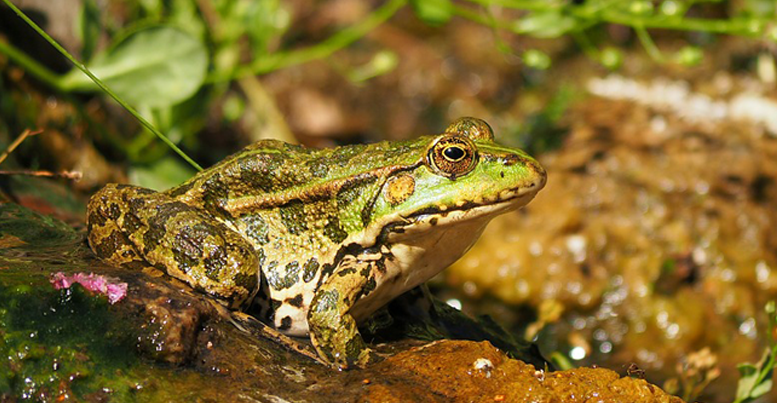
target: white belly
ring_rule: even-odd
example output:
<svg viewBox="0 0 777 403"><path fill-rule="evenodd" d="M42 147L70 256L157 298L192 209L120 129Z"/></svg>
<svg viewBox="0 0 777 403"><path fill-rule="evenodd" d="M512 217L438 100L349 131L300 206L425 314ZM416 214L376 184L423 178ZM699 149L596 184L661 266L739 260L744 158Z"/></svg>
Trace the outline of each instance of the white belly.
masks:
<svg viewBox="0 0 777 403"><path fill-rule="evenodd" d="M376 273L376 287L373 292L359 300L350 311L358 322L364 319L399 295L425 282L449 266L461 257L479 237L491 217L486 217L482 220L476 220L464 221L460 224L448 225L437 230L424 233L416 237L409 237L400 243L390 245L390 250L394 260L386 259L386 273Z"/></svg>

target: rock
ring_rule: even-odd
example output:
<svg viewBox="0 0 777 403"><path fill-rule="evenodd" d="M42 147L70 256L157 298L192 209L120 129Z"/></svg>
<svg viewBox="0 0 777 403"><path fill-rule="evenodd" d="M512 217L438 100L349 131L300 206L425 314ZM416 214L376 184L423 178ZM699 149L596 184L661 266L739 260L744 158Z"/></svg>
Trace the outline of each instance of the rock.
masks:
<svg viewBox="0 0 777 403"><path fill-rule="evenodd" d="M681 399L667 394L657 387L643 380L620 376L613 371L602 368L579 368L565 371L545 372L521 361L510 358L487 342L443 340L397 354L372 368L370 377L365 380L367 386L359 398L359 402L396 402L419 401L441 402L456 401L491 402L590 402L624 402L639 403L643 402L682 403Z"/></svg>

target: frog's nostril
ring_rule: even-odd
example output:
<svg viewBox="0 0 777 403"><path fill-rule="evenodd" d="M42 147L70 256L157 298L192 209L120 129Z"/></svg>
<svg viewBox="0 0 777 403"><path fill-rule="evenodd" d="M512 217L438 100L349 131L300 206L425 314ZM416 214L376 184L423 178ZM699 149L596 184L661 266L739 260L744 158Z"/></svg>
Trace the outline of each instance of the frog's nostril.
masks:
<svg viewBox="0 0 777 403"><path fill-rule="evenodd" d="M510 166L515 164L521 161L520 157L516 155L505 155L501 160L502 164L505 166Z"/></svg>

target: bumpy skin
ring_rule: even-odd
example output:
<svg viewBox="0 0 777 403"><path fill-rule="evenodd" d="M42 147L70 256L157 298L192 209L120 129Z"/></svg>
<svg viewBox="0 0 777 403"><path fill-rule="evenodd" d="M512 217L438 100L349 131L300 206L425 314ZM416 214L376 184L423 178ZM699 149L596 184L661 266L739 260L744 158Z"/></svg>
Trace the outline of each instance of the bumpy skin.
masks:
<svg viewBox="0 0 777 403"><path fill-rule="evenodd" d="M367 364L371 354L358 332L356 323L401 293L420 284L456 260L472 245L490 218L525 205L545 184L545 172L536 161L521 151L494 144L492 131L484 121L466 117L453 123L444 134L400 142L390 142L315 150L275 141L256 142L175 188L159 193L142 188L110 184L95 194L89 202L87 220L89 245L99 257L114 264L135 269L150 264L238 309L253 300L260 304L263 319L288 335L309 335L321 359L338 368Z"/></svg>

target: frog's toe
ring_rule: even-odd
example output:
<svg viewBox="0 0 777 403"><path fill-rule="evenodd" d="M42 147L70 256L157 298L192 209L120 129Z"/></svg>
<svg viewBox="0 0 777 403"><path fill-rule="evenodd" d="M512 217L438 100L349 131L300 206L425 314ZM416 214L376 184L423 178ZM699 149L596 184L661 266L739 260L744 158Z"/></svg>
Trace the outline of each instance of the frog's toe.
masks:
<svg viewBox="0 0 777 403"><path fill-rule="evenodd" d="M382 358L375 352L371 349L365 348L356 356L346 356L344 360L338 360L336 359L332 366L340 371L345 370L359 368L364 368L369 365L382 360Z"/></svg>

